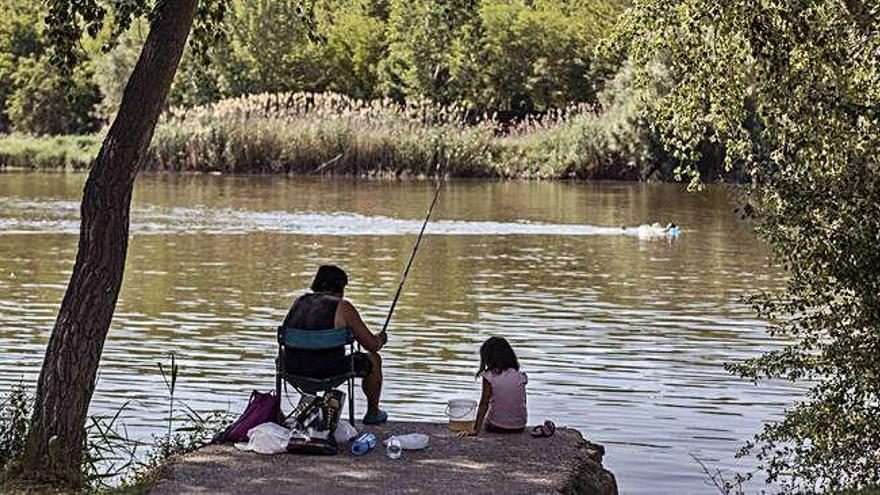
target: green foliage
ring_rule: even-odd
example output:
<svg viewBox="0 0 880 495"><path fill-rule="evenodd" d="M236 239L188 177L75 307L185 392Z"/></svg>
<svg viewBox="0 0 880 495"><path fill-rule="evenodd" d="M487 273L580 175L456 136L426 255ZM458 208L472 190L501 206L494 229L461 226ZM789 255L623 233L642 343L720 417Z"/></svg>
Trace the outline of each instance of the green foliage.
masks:
<svg viewBox="0 0 880 495"><path fill-rule="evenodd" d="M323 63L318 45L309 44L309 29L302 20L300 0L258 0L252 1L238 0L233 2L226 22L228 31L227 43L218 53L217 59L219 83L225 94L233 95L294 90L312 90L321 87L324 77Z"/></svg>
<svg viewBox="0 0 880 495"><path fill-rule="evenodd" d="M377 11L374 4L378 2L365 0L344 2L336 10L323 21L321 33L325 40L321 56L327 75L327 84L325 89L357 98L372 99L380 96L379 87L380 76L379 67L387 49L385 21L380 16L384 15L381 10Z"/></svg>
<svg viewBox="0 0 880 495"><path fill-rule="evenodd" d="M166 101L166 105L191 106L200 105L220 100L221 91L215 66L196 63L192 60L199 57L198 52L191 47L186 47L182 59Z"/></svg>
<svg viewBox="0 0 880 495"><path fill-rule="evenodd" d="M169 394L169 405L168 428L166 435L159 437L153 436L154 441L145 457L137 458L137 450L142 444L128 440L114 447L111 452L118 455L120 451L128 453L129 462L124 465L124 469L118 472L115 479L124 474L120 489L134 488L144 485L156 469L173 456L182 455L196 450L206 445L231 424L234 418L227 412L215 411L204 414L200 414L185 404L182 404L184 408L183 426L175 430L173 426L175 418L175 393L180 369L174 353L170 353L170 367L167 374L162 362L156 363Z"/></svg>
<svg viewBox="0 0 880 495"><path fill-rule="evenodd" d="M196 106L225 97L264 93L332 91L356 98L430 99L442 104L462 103L478 112L497 111L521 113L567 107L570 103L594 100L597 75L591 71L592 50L597 40L607 32L622 3L616 0L592 2L545 1L532 3L461 0L455 1L419 0L415 2L366 0L314 0L308 3L297 0L230 1L225 19L225 37L217 41L207 62L195 52L185 55L169 100L172 105ZM133 66L138 46L129 31L118 38L118 47L96 65L109 110L121 92L113 86L124 80L117 68Z"/></svg>
<svg viewBox="0 0 880 495"><path fill-rule="evenodd" d="M173 429L174 394L175 394L177 380L179 373L179 367L176 362L175 353L170 353L171 364L168 376L161 362L157 363L157 366L164 382L169 392L169 403L168 426L168 436L170 439Z"/></svg>
<svg viewBox="0 0 880 495"><path fill-rule="evenodd" d="M46 34L51 51L51 62L60 70L69 71L81 63L94 57L94 53L87 49L91 45L82 41L91 39L99 41L103 51L109 51L123 34L129 31L132 25L142 19L150 19L158 2L146 0L109 1L91 0L45 0L47 11L45 16ZM204 57L210 52L213 45L223 38L222 24L226 11L226 2L222 0L199 0L195 22L190 40L191 45L198 54Z"/></svg>
<svg viewBox="0 0 880 495"><path fill-rule="evenodd" d="M22 383L18 383L0 403L0 479L2 479L7 468L22 454L28 430L28 425L33 407L33 400Z"/></svg>
<svg viewBox="0 0 880 495"><path fill-rule="evenodd" d="M136 466L138 450L144 444L130 438L124 425L117 425L122 414L128 407L127 401L111 415L93 415L88 418L86 426L87 433L81 469L87 486L97 491L111 487L116 479L131 471Z"/></svg>
<svg viewBox="0 0 880 495"><path fill-rule="evenodd" d="M126 33L120 35L113 47L105 54L95 58L94 80L100 90L101 98L97 111L104 121L110 121L115 115L121 100L128 78L136 63L147 34L148 27L144 21L136 21ZM189 106L204 104L218 99L220 92L216 64L199 64L199 53L191 47L186 48L167 99L167 104Z"/></svg>
<svg viewBox="0 0 880 495"><path fill-rule="evenodd" d="M747 1L642 0L624 17L610 47L629 55L640 70L659 60L669 67L674 84L654 104L653 119L666 147L680 159L692 163L701 157L701 141L722 144L728 167L745 166L756 180L745 200L745 210L790 276L786 289L778 293L762 294L752 300L761 315L769 320L771 334L781 337L784 347L729 367L748 379L776 378L803 381L810 387L806 397L786 410L781 420L768 424L743 453L755 452L770 480L790 492L858 490L880 487L880 304L880 233L880 36L880 5L876 2L841 2L821 0L751 2ZM641 70L643 81L651 77Z"/></svg>
<svg viewBox="0 0 880 495"><path fill-rule="evenodd" d="M93 132L99 127L99 121L94 115L94 108L101 98L98 89L91 79L91 72L85 67L79 67L71 73L63 73L56 70L49 62L48 56L37 59L24 59L19 61L19 66L14 75L15 90L10 96L7 103L7 111L15 131L40 135L75 134Z"/></svg>
<svg viewBox="0 0 880 495"><path fill-rule="evenodd" d="M484 35L480 41L480 56L470 69L480 74L480 83L470 89L476 102L486 102L484 107L509 111L529 111L563 107L571 102L591 101L594 95L592 81L587 77L594 45L601 34L589 21L601 21L597 16L578 10L566 10L567 2L538 2L532 6L525 3L496 0L486 0L481 3L480 12Z"/></svg>
<svg viewBox="0 0 880 495"><path fill-rule="evenodd" d="M135 459L131 468L123 481L123 486L138 485L145 479L150 477L154 470L159 467L171 457L183 455L194 451L210 443L217 435L228 427L234 419L229 413L222 411L216 411L200 414L185 405L184 417L180 420L185 424L168 436L156 437L144 459Z"/></svg>
<svg viewBox="0 0 880 495"><path fill-rule="evenodd" d="M41 23L37 21L42 12L40 4L37 0L0 0L0 10L3 14L0 18L0 132L10 126L10 121L6 111L7 102L15 88L15 81L14 77L20 61L24 59L39 57L45 50Z"/></svg>
<svg viewBox="0 0 880 495"><path fill-rule="evenodd" d="M460 74L468 71L467 57L457 52L475 50L479 27L478 2L473 0L444 1L440 0L420 0L412 2L391 1L388 28L389 47L387 60L383 61L383 92L392 97L427 98L442 104L452 103L463 95L467 81L461 78Z"/></svg>
<svg viewBox="0 0 880 495"><path fill-rule="evenodd" d="M144 22L135 22L127 32L119 36L113 48L104 55L96 58L94 65L94 80L101 93L101 100L96 111L105 121L110 121L115 115L121 100L128 78L134 67L146 37L147 27Z"/></svg>
<svg viewBox="0 0 880 495"><path fill-rule="evenodd" d="M497 0L445 2L433 0L421 0L414 2L392 2L387 30L389 42L388 57L382 61L382 93L392 97L427 97L442 103L463 102L480 111L499 111L517 114L564 107L574 102L592 101L595 94L590 68L594 46L616 16L617 2L567 2L563 1L515 2Z"/></svg>
<svg viewBox="0 0 880 495"><path fill-rule="evenodd" d="M156 2L149 0L135 0L106 2L98 0L45 0L45 9L35 0L27 0L26 4L36 6L26 11L24 17L31 26L38 26L41 46L47 46L45 58L40 58L36 65L52 75L53 81L60 81L71 88L69 112L75 112L80 130L62 132L86 132L96 125L93 113L107 120L114 116L129 76L139 55ZM170 95L173 102L184 104L199 104L218 97L213 77L206 68L210 53L225 37L221 27L226 11L226 2L222 0L199 0L186 59L198 59L202 64L184 63L177 90ZM27 123L15 122L14 128L25 132L56 133L58 128L69 128L71 114L65 113L61 123L43 121L46 107L53 108L57 99L46 96L55 92L55 86L46 83L38 87L24 88L19 105L27 119ZM4 81L4 53L0 28L0 82ZM100 89L101 100L96 113L91 102L96 87ZM41 101L28 102L35 88ZM9 3L16 0L0 0Z"/></svg>
<svg viewBox="0 0 880 495"><path fill-rule="evenodd" d="M98 492L114 489L135 487L148 480L153 471L170 457L191 452L207 444L230 424L233 418L228 412L218 411L199 413L183 403L183 416L177 419L182 425L160 437L154 437L151 445L131 438L120 421L129 404L124 402L113 414L90 416L86 426L87 433L82 466L83 475L89 489ZM34 399L23 384L17 384L0 402L0 482L4 481L8 471L23 452L33 408ZM169 402L173 414L173 396ZM172 361L172 368L178 370L177 364Z"/></svg>
<svg viewBox="0 0 880 495"><path fill-rule="evenodd" d="M604 73L596 72L592 52L597 40L607 33L624 0L511 2L499 0L414 1L390 0L258 0L201 1L192 43L185 53L169 97L169 105L194 106L240 95L283 92L334 92L357 98L430 99L444 105L462 103L476 113L499 111L504 119L529 113L564 108L573 103L594 101ZM10 82L0 87L0 98L15 89L13 75L22 57L37 60L42 67L49 60L67 70L54 77L68 80L75 67L86 65L93 68L94 80L103 95L97 113L105 122L114 115L127 80L142 47L152 2L140 0L130 2L50 1L44 6L35 0L19 5L11 0L0 0L15 5L16 15L0 22L0 80ZM2 40L8 39L17 47L6 48ZM44 27L43 16L50 21L51 27Z"/></svg>
<svg viewBox="0 0 880 495"><path fill-rule="evenodd" d="M96 156L101 144L102 135L64 136L38 137L18 134L0 135L0 167L6 166L30 169L67 169L76 170L88 168Z"/></svg>

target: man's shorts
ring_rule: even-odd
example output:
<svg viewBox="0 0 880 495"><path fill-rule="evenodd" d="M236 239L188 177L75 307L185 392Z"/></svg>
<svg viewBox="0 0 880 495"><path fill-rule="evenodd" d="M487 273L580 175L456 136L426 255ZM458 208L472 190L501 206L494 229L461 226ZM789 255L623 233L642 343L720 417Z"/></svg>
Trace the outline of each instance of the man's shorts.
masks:
<svg viewBox="0 0 880 495"><path fill-rule="evenodd" d="M372 371L372 364L365 352L353 352L353 360L355 376L362 378L368 376ZM342 374L351 370L351 362L350 355L346 355L344 359L338 361L333 364L334 368L339 371L333 374L337 375Z"/></svg>

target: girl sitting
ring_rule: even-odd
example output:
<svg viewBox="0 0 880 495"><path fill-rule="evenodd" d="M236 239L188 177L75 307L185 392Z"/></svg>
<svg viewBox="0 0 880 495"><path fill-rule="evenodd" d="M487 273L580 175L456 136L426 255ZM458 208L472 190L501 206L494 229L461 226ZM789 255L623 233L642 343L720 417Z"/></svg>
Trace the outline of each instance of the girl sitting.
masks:
<svg viewBox="0 0 880 495"><path fill-rule="evenodd" d="M482 394L474 426L472 430L461 435L478 435L485 425L485 431L500 433L511 433L524 431L527 421L526 391L527 375L519 370L519 365L516 355L506 339L493 336L486 340L480 348L480 366L476 375L482 377Z"/></svg>

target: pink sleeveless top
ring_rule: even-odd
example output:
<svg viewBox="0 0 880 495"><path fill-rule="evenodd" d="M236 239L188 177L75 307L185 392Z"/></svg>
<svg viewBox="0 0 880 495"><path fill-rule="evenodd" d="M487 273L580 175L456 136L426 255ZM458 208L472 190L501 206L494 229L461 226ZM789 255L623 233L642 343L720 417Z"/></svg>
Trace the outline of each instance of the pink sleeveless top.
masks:
<svg viewBox="0 0 880 495"><path fill-rule="evenodd" d="M528 381L527 376L524 372L512 369L507 369L497 374L490 371L483 371L480 375L491 384L491 393L489 407L484 421L495 426L508 429L517 429L525 427L527 423L526 385Z"/></svg>

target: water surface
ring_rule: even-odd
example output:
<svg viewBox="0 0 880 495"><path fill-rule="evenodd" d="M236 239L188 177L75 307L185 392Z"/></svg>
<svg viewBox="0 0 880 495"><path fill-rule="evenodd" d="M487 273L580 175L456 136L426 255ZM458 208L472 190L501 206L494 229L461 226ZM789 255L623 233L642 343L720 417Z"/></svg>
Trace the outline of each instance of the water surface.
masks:
<svg viewBox="0 0 880 495"><path fill-rule="evenodd" d="M509 338L529 376L529 414L533 422L548 419L575 427L607 448L606 465L616 473L622 493L714 493L690 454L723 469L748 468L751 462L733 460L733 452L798 393L784 383L755 386L726 374L722 363L756 354L775 345L740 298L753 290L778 286L780 277L746 223L738 219L723 187L691 195L672 185L451 181L443 191L393 321L386 350L384 404L394 419L442 420L446 399L479 396L474 376L480 343L493 334ZM265 177L141 175L133 202L131 241L123 288L103 356L93 412L106 412L132 400L125 420L131 434L145 438L161 432L168 399L156 365L174 351L182 368L177 394L195 410L240 409L252 389L272 389L275 329L294 297L305 290L318 264L330 262L344 266L352 279L347 294L373 328L380 327L434 188L431 183ZM0 173L0 391L21 380L33 383L75 257L79 198L85 176L80 174ZM653 222L676 221L684 230L677 240L639 238L631 227Z"/></svg>

